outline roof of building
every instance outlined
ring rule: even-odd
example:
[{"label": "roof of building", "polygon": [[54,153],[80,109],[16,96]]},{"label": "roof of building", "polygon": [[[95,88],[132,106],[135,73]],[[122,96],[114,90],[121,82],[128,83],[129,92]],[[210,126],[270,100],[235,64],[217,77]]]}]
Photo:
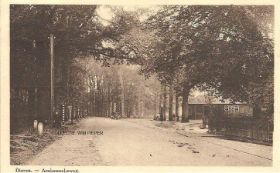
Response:
[{"label": "roof of building", "polygon": [[188,102],[190,104],[247,104],[245,103],[240,102],[236,102],[232,103],[229,99],[224,99],[217,97],[213,96],[209,96],[200,95],[196,96],[190,96]]}]

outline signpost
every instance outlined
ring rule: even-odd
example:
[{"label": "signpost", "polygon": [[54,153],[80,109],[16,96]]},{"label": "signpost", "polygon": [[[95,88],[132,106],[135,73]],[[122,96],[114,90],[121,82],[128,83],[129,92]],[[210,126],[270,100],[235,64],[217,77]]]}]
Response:
[{"label": "signpost", "polygon": [[54,35],[52,34],[50,34],[50,63],[51,79],[51,105],[50,120],[51,125],[53,122],[54,105]]}]

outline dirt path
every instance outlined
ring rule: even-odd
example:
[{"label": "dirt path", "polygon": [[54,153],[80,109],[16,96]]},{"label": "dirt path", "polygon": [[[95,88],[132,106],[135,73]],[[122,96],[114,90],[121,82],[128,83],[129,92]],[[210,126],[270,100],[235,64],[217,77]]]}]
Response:
[{"label": "dirt path", "polygon": [[[204,165],[221,166],[225,165],[252,166],[270,166],[272,163],[271,157],[272,147],[266,146],[212,138],[208,138],[186,137],[172,132],[168,132],[159,128],[152,128],[126,120],[114,120],[103,118],[89,118],[81,121],[79,128],[74,135],[66,135],[59,140],[55,142],[44,150],[32,160],[26,164],[33,165],[79,165],[90,166],[94,165],[127,166],[131,165],[148,166],[187,166]],[[103,131],[103,135],[94,135],[90,134],[84,135],[78,135],[77,131],[91,131],[89,132]],[[240,150],[234,146],[248,147],[247,153]]]}]

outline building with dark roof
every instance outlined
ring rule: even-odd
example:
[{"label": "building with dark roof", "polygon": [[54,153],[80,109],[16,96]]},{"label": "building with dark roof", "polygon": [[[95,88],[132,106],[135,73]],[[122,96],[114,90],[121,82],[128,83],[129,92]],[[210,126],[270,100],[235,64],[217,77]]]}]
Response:
[{"label": "building with dark roof", "polygon": [[220,98],[214,97],[210,97],[208,96],[206,97],[202,95],[197,96],[189,98],[189,108],[188,106],[189,112],[189,118],[194,120],[201,119],[205,116],[208,116],[210,112],[210,109],[216,108],[222,112],[224,116],[238,117],[239,116],[253,116],[253,108],[246,103],[237,102],[233,103],[228,100],[221,100]]}]

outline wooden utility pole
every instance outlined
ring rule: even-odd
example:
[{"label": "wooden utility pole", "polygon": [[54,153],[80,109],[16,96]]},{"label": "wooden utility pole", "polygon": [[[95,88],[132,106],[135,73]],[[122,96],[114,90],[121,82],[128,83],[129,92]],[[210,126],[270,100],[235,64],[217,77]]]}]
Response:
[{"label": "wooden utility pole", "polygon": [[36,40],[33,40],[32,44],[33,50],[34,59],[35,69],[35,75],[36,73],[35,79],[34,94],[34,115],[37,121],[38,119],[38,61],[37,57],[38,59],[37,55],[38,57],[37,51]]},{"label": "wooden utility pole", "polygon": [[50,63],[51,79],[51,105],[50,120],[51,124],[53,123],[53,119],[54,107],[54,35],[52,34],[50,34]]}]

